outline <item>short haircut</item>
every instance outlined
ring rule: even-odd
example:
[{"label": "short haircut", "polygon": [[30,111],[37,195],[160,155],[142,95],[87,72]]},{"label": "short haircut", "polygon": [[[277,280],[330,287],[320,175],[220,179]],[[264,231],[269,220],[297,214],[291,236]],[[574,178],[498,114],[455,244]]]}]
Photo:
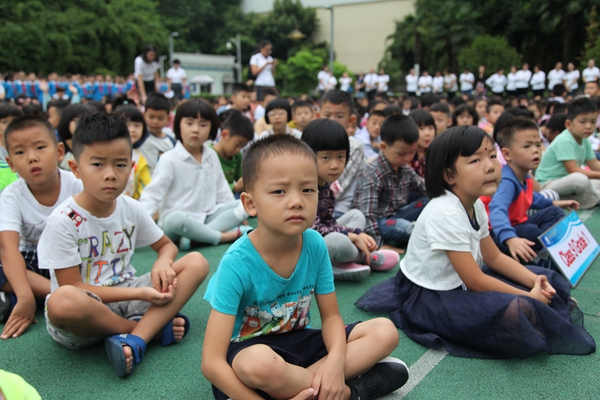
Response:
[{"label": "short haircut", "polygon": [[89,101],[85,104],[89,107],[93,107],[94,109],[94,111],[98,111],[99,112],[105,111],[105,104],[99,101]]},{"label": "short haircut", "polygon": [[267,137],[256,141],[251,146],[248,152],[243,159],[242,164],[242,171],[244,184],[246,191],[251,191],[259,178],[262,164],[268,159],[272,157],[291,154],[304,156],[314,161],[316,169],[317,163],[316,156],[312,149],[304,142],[291,135],[271,135]]},{"label": "short haircut", "polygon": [[419,140],[419,133],[418,128],[414,121],[409,117],[402,114],[398,114],[387,118],[382,125],[380,137],[382,141],[391,146],[397,141],[402,141],[409,145],[413,144]]},{"label": "short haircut", "polygon": [[134,122],[141,123],[143,126],[142,134],[144,135],[147,130],[146,122],[144,117],[142,113],[138,108],[133,105],[126,104],[128,105],[122,105],[116,108],[113,112],[114,114],[119,116],[127,122],[129,121]]},{"label": "short haircut", "polygon": [[573,121],[577,116],[582,114],[597,113],[598,111],[598,107],[596,103],[591,99],[584,97],[573,100],[568,106],[567,117],[568,120]]},{"label": "short haircut", "polygon": [[16,131],[20,131],[34,127],[40,127],[45,128],[53,143],[56,145],[58,142],[53,126],[50,123],[45,117],[37,115],[22,115],[18,116],[9,123],[4,133],[4,144],[6,149],[9,150],[9,136]]},{"label": "short haircut", "polygon": [[337,89],[333,89],[324,93],[320,100],[321,107],[324,103],[329,103],[335,105],[342,105],[347,107],[351,116],[355,112],[354,103],[351,93]]},{"label": "short haircut", "polygon": [[61,141],[65,142],[67,140],[72,139],[72,134],[71,134],[69,125],[73,120],[82,116],[96,112],[96,109],[90,106],[80,103],[72,104],[68,106],[64,109],[62,113],[57,127],[57,131]]},{"label": "short haircut", "polygon": [[469,106],[466,104],[462,104],[458,106],[457,106],[454,111],[452,115],[452,124],[453,126],[457,126],[457,119],[462,113],[467,112],[472,116],[473,120],[473,126],[477,126],[479,119],[479,117],[477,113],[473,107]]},{"label": "short haircut", "polygon": [[73,136],[73,142],[72,151],[75,158],[78,162],[81,155],[84,151],[85,147],[100,142],[105,142],[120,139],[126,140],[130,148],[132,147],[130,134],[125,122],[121,117],[115,115],[103,113],[96,113],[88,115],[82,117],[77,125],[77,128]]},{"label": "short haircut", "polygon": [[201,99],[192,99],[190,100],[184,101],[179,104],[175,116],[173,130],[177,140],[182,141],[181,136],[181,122],[183,118],[200,118],[210,122],[211,124],[209,139],[214,140],[217,136],[220,125],[220,121],[213,106],[205,100]]},{"label": "short haircut", "polygon": [[318,151],[335,151],[344,150],[346,153],[346,164],[350,156],[350,146],[347,132],[342,125],[335,121],[324,118],[311,121],[303,130],[301,139],[310,146],[315,153]]},{"label": "short haircut", "polygon": [[509,148],[513,140],[514,135],[519,132],[528,130],[539,131],[539,127],[536,123],[529,119],[522,117],[519,117],[507,122],[500,128],[496,138],[496,142],[497,142],[500,148]]},{"label": "short haircut", "polygon": [[517,117],[508,111],[504,111],[498,118],[495,125],[494,126],[493,133],[492,135],[495,142],[497,142],[497,137],[501,128],[508,122],[516,118],[518,118]]},{"label": "short haircut", "polygon": [[292,107],[292,112],[294,112],[295,113],[298,108],[309,108],[311,111],[312,112],[314,111],[314,107],[312,103],[306,100],[297,100],[299,101],[295,101]]},{"label": "short haircut", "polygon": [[127,97],[127,95],[116,96],[112,101],[112,109],[115,110],[120,106],[123,105],[129,105],[136,106],[136,104],[134,100]]},{"label": "short haircut", "polygon": [[425,171],[425,180],[427,192],[430,198],[435,198],[444,195],[446,190],[452,190],[446,182],[444,178],[444,172],[449,169],[455,172],[455,163],[459,156],[468,157],[474,154],[479,148],[484,140],[491,140],[486,132],[475,126],[460,126],[448,128],[443,134],[436,137],[431,143],[428,149],[427,160],[427,165]]},{"label": "short haircut", "polygon": [[567,113],[568,109],[568,104],[564,103],[559,103],[553,108],[552,115],[560,113]]},{"label": "short haircut", "polygon": [[234,83],[232,87],[232,95],[236,95],[241,92],[251,93],[253,91],[244,83]]},{"label": "short haircut", "polygon": [[559,113],[551,116],[551,118],[547,121],[545,125],[547,130],[548,129],[554,132],[561,132],[565,130],[566,128],[567,113]]},{"label": "short haircut", "polygon": [[47,107],[46,109],[55,108],[59,114],[60,115],[65,108],[71,104],[69,100],[55,100],[48,102]]},{"label": "short haircut", "polygon": [[271,124],[269,118],[268,113],[273,110],[278,109],[284,109],[287,113],[287,120],[288,122],[292,120],[292,115],[291,108],[289,103],[286,99],[282,98],[276,98],[267,104],[265,108],[265,121],[267,124]]},{"label": "short haircut", "polygon": [[519,106],[509,108],[506,111],[516,117],[522,117],[529,118],[533,120],[535,119],[535,116],[532,110],[529,110],[527,107],[519,105]]},{"label": "short haircut", "polygon": [[23,113],[27,115],[44,115],[44,112],[42,107],[41,104],[31,102],[22,107],[22,109]]},{"label": "short haircut", "polygon": [[151,93],[148,97],[145,104],[145,110],[151,109],[160,111],[163,110],[169,113],[171,109],[169,101],[163,94],[157,93]]},{"label": "short haircut", "polygon": [[551,91],[553,95],[557,96],[561,96],[567,91],[565,85],[561,83],[557,83],[559,84],[554,85]]},{"label": "short haircut", "polygon": [[254,139],[254,130],[252,122],[238,110],[230,109],[227,117],[223,123],[222,130],[227,130],[230,134],[231,137],[236,136],[240,136],[250,141]]},{"label": "short haircut", "polygon": [[371,117],[376,116],[381,117],[385,119],[387,117],[384,111],[378,110],[374,110],[368,115],[368,119],[367,120],[371,119]]},{"label": "short haircut", "polygon": [[173,62],[173,64],[181,64],[179,59],[174,59]]},{"label": "short haircut", "polygon": [[398,114],[402,112],[402,109],[397,105],[388,105],[383,111],[386,117],[393,115]]},{"label": "short haircut", "polygon": [[439,102],[439,100],[438,96],[432,93],[425,93],[421,98],[421,99],[420,103],[422,107],[429,107],[434,104],[438,102]]},{"label": "short haircut", "polygon": [[493,106],[502,106],[504,110],[505,107],[503,102],[500,98],[494,97],[488,101],[486,108],[486,112],[487,110],[488,114],[491,110]]},{"label": "short haircut", "polygon": [[274,88],[266,88],[261,91],[261,100],[264,100],[265,97],[269,95],[272,96],[279,97],[279,95],[278,91]]},{"label": "short haircut", "polygon": [[431,105],[429,110],[430,114],[432,112],[441,112],[446,114],[449,116],[450,111],[449,110],[448,104],[438,102]]},{"label": "short haircut", "polygon": [[435,129],[435,121],[433,117],[430,112],[426,110],[421,108],[422,109],[417,109],[412,111],[409,115],[414,121],[418,127],[433,126]]},{"label": "short haircut", "polygon": [[374,100],[369,103],[368,110],[370,114],[375,108],[377,106],[381,104],[386,105],[386,106],[390,103],[386,100],[381,100]]},{"label": "short haircut", "polygon": [[455,96],[450,102],[450,104],[456,107],[466,103],[466,102],[463,98],[459,96]]},{"label": "short haircut", "polygon": [[3,119],[11,116],[13,117],[17,117],[23,115],[23,113],[15,104],[5,101],[0,101],[0,119]]}]

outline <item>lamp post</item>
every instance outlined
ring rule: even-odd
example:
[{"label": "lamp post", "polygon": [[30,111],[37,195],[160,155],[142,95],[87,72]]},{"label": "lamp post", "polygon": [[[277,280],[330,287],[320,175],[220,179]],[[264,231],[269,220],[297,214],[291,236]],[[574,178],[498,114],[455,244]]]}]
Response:
[{"label": "lamp post", "polygon": [[241,53],[241,41],[239,33],[235,38],[230,38],[228,42],[227,41],[226,46],[229,50],[232,46],[232,42],[236,47],[236,67],[237,69],[236,80],[238,83],[242,81],[242,76]]},{"label": "lamp post", "polygon": [[334,73],[334,11],[333,6],[324,7],[331,12],[330,17],[330,40],[329,61],[329,68],[332,74]]},{"label": "lamp post", "polygon": [[160,72],[161,78],[165,79],[165,75],[164,62],[166,61],[167,57],[166,55],[161,55],[159,58]]},{"label": "lamp post", "polygon": [[178,37],[180,33],[176,32],[171,32],[169,35],[169,63],[171,67],[173,64],[173,41],[173,37]]}]

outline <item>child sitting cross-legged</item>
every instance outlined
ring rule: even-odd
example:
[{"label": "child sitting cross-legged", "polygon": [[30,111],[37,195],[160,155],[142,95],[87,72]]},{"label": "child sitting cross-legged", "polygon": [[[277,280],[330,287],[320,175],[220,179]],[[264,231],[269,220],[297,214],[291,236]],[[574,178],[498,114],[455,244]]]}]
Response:
[{"label": "child sitting cross-legged", "polygon": [[[80,349],[104,339],[107,355],[118,376],[127,376],[142,359],[149,341],[155,339],[167,345],[179,342],[187,333],[190,327],[189,319],[179,312],[191,297],[208,274],[208,263],[200,253],[191,253],[175,261],[177,248],[158,227],[137,201],[121,195],[126,185],[132,165],[132,147],[130,135],[124,120],[104,113],[81,117],[73,138],[73,160],[69,162],[72,172],[83,182],[83,191],[67,199],[52,212],[38,246],[40,268],[49,269],[51,277],[51,293],[46,300],[46,320],[47,330],[54,340],[70,349]],[[131,263],[135,247],[151,246],[159,255],[150,272],[138,277]]]},{"label": "child sitting cross-legged", "polygon": [[[502,251],[510,255],[516,260],[530,262],[535,259],[542,246],[537,238],[551,227],[565,215],[561,207],[568,207],[579,208],[579,203],[574,200],[563,200],[553,201],[534,191],[533,186],[533,181],[529,173],[538,167],[541,156],[541,142],[538,125],[529,119],[519,117],[508,122],[501,127],[497,136],[497,142],[507,163],[502,169],[502,179],[489,205],[490,213],[490,221],[495,242]],[[529,216],[527,214],[530,208],[541,210]]]},{"label": "child sitting cross-legged", "polygon": [[[258,227],[234,243],[224,255],[216,272],[210,281],[205,296],[212,308],[206,327],[202,358],[202,373],[213,385],[215,399],[297,399],[301,398],[372,399],[394,391],[408,381],[408,368],[400,360],[387,357],[398,345],[398,333],[390,321],[380,318],[344,326],[336,298],[331,262],[325,242],[320,234],[310,229],[318,212],[318,167],[315,155],[309,146],[290,135],[273,135],[253,143],[243,162],[243,175],[245,186],[242,201],[248,213],[258,218]],[[310,306],[315,295],[322,322],[322,330],[310,329],[311,318]]]},{"label": "child sitting cross-legged", "polygon": [[378,271],[385,271],[397,266],[400,257],[397,252],[386,250],[376,251],[377,245],[374,239],[362,231],[367,223],[365,217],[358,209],[352,209],[338,218],[334,218],[335,197],[330,185],[337,180],[342,173],[348,160],[350,149],[349,141],[346,131],[342,125],[329,119],[318,119],[308,124],[303,132],[302,140],[308,144],[316,154],[318,166],[319,202],[316,219],[312,227],[324,237],[333,266],[334,278],[341,280],[359,281],[368,277],[372,269]]}]

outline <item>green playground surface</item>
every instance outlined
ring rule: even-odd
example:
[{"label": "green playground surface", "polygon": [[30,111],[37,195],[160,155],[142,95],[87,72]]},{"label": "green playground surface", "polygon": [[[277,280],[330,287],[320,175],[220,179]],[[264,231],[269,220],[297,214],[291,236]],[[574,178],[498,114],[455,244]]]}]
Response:
[{"label": "green playground surface", "polygon": [[[37,312],[38,323],[31,326],[21,337],[0,342],[0,368],[20,375],[38,390],[43,399],[212,399],[211,387],[200,371],[204,331],[211,308],[203,298],[208,282],[208,278],[182,311],[191,319],[191,331],[181,343],[166,348],[154,343],[150,344],[143,362],[137,365],[133,374],[125,379],[117,377],[104,352],[103,343],[78,351],[69,350],[55,343],[47,333],[42,309]],[[592,399],[600,397],[600,354],[577,356],[540,354],[525,360],[488,360],[459,358],[448,355],[442,350],[431,350],[413,342],[400,331],[400,345],[391,355],[403,359],[411,369],[411,379],[404,388],[385,398],[390,399],[519,399],[551,398],[572,399]],[[600,340],[600,261],[597,260],[572,292],[585,316],[585,327],[596,340]],[[352,304],[371,286],[396,274],[396,269],[386,273],[374,273],[366,280],[360,283],[336,282],[336,290],[342,316],[347,323],[386,315],[367,314]],[[156,255],[149,247],[137,251],[133,262],[140,275],[150,270]],[[211,277],[228,245],[196,249],[210,261]],[[594,237],[600,238],[600,209],[580,213]],[[312,327],[320,327],[320,319],[314,303]]]}]

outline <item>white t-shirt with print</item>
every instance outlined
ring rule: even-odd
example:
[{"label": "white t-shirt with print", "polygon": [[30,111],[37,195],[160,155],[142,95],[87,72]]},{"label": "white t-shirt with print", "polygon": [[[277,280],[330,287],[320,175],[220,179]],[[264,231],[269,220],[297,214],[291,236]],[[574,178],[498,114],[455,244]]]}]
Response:
[{"label": "white t-shirt with print", "polygon": [[264,69],[259,73],[255,80],[254,84],[257,86],[266,86],[273,87],[275,86],[275,82],[272,71],[273,69],[273,65],[267,63],[271,62],[271,63],[275,60],[270,56],[266,57],[260,52],[253,55],[250,60],[250,64],[258,67],[259,69],[265,65],[266,65]]},{"label": "white t-shirt with print", "polygon": [[116,207],[112,214],[105,218],[97,218],[84,209],[71,197],[58,206],[49,217],[47,227],[41,237],[38,248],[39,268],[50,270],[51,280],[51,293],[59,287],[54,270],[79,266],[82,281],[87,284],[98,286],[112,286],[134,277],[136,272],[131,263],[135,249],[153,244],[160,240],[164,234],[136,200],[120,195],[116,201]]},{"label": "white t-shirt with print", "polygon": [[46,226],[48,218],[56,207],[72,195],[79,193],[83,190],[81,181],[74,176],[72,172],[58,169],[60,176],[60,191],[59,196],[56,202],[53,206],[45,206],[40,204],[31,192],[25,180],[20,179],[11,184],[4,189],[0,197],[0,231],[14,231],[20,233],[20,251],[27,251],[36,250],[40,237]]}]

